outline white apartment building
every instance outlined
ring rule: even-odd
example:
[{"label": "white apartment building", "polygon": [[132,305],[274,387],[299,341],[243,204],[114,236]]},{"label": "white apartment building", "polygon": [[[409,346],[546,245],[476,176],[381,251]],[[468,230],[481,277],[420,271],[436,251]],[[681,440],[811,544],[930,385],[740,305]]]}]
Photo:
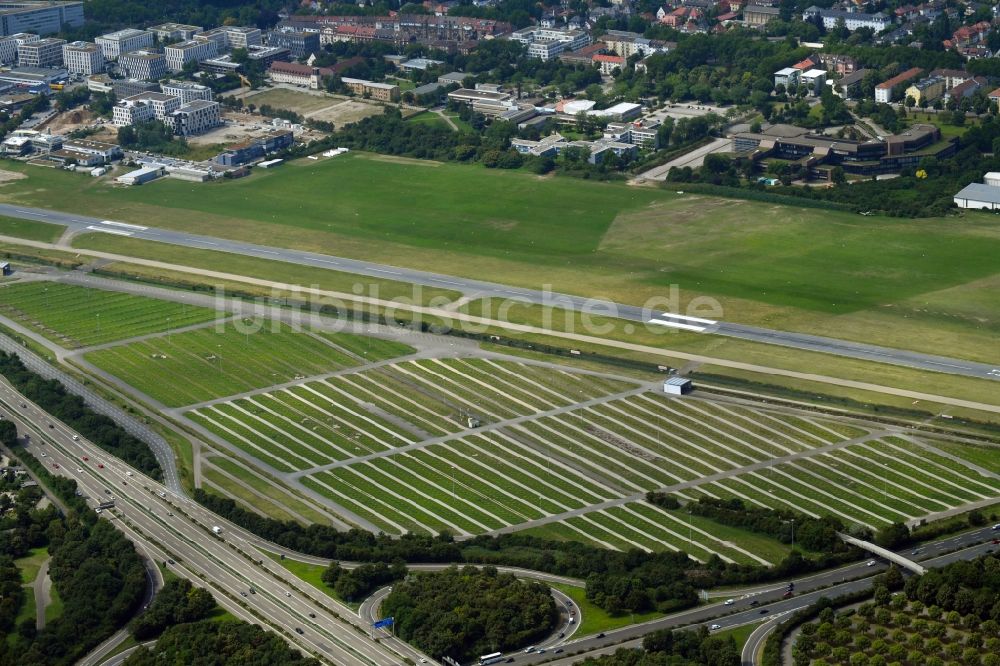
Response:
[{"label": "white apartment building", "polygon": [[531,26],[511,33],[511,39],[526,45],[528,55],[546,60],[555,56],[564,51],[571,51],[579,49],[590,44],[590,37],[588,33],[578,30],[569,30]]},{"label": "white apartment building", "polygon": [[189,62],[198,62],[215,57],[219,53],[217,41],[209,40],[190,40],[167,46],[164,49],[167,69],[173,72],[179,72],[183,70],[185,64]]},{"label": "white apartment building", "polygon": [[67,41],[55,38],[47,38],[27,42],[19,46],[17,50],[17,61],[19,67],[57,67],[62,65],[63,59],[63,46]]},{"label": "white apartment building", "polygon": [[104,71],[105,60],[102,50],[95,43],[80,41],[77,41],[63,45],[63,65],[70,72],[85,75],[93,75]]},{"label": "white apartment building", "polygon": [[118,66],[119,72],[130,78],[149,81],[154,81],[168,74],[165,56],[160,53],[142,50],[121,54],[118,60]]},{"label": "white apartment building", "polygon": [[152,104],[143,99],[127,98],[118,102],[113,108],[113,124],[118,127],[130,126],[145,122],[149,122],[155,120],[155,112]]},{"label": "white apartment building", "polygon": [[212,101],[196,100],[181,106],[171,114],[172,127],[175,134],[182,136],[187,136],[202,133],[222,124],[219,104]]},{"label": "white apartment building", "polygon": [[223,26],[200,33],[194,37],[200,40],[210,40],[216,42],[219,48],[219,53],[238,48],[247,49],[251,46],[262,46],[262,34],[259,29],[239,26]]},{"label": "white apartment building", "polygon": [[13,36],[0,38],[0,64],[5,65],[11,65],[17,62],[17,56],[18,42]]},{"label": "white apartment building", "polygon": [[161,85],[162,93],[180,98],[182,105],[191,103],[197,100],[212,101],[213,97],[212,90],[206,86],[191,82],[183,81],[168,81]]},{"label": "white apartment building", "polygon": [[172,22],[166,23],[148,27],[148,31],[152,32],[161,42],[172,42],[185,41],[193,39],[194,35],[203,31],[203,27]]},{"label": "white apartment building", "polygon": [[152,32],[129,28],[99,36],[95,41],[101,49],[106,60],[115,60],[122,54],[147,48],[151,48],[154,44],[154,36]]}]

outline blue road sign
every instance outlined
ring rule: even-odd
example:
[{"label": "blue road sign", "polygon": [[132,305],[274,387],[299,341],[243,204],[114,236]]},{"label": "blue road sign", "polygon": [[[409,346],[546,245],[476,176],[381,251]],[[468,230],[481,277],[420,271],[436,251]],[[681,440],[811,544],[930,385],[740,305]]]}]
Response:
[{"label": "blue road sign", "polygon": [[390,626],[394,623],[394,617],[388,617],[373,623],[373,628],[377,629],[385,627]]}]

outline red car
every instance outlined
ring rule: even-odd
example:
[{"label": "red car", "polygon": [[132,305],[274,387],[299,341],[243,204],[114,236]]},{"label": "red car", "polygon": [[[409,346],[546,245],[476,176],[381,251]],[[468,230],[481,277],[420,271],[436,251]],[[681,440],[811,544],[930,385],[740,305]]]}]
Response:
[{"label": "red car", "polygon": [[82,459],[84,461],[89,461],[89,458],[87,456],[83,456]]},{"label": "red car", "polygon": [[104,469],[104,465],[102,463],[98,463],[98,468],[100,469]]},{"label": "red car", "polygon": [[993,539],[991,543],[995,545],[1000,544],[1000,539]]},{"label": "red car", "polygon": [[53,463],[53,468],[58,469],[59,469],[59,464],[57,463]]}]

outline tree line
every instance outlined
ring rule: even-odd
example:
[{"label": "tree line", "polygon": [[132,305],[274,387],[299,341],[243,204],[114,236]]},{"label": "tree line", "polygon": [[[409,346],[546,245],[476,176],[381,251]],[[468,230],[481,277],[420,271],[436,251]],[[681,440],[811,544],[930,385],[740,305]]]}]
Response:
[{"label": "tree line", "polygon": [[584,660],[585,666],[740,666],[740,650],[732,636],[724,638],[711,636],[707,628],[703,626],[697,630],[660,630],[646,635],[643,640],[642,650],[622,648],[612,654]]},{"label": "tree line", "polygon": [[322,581],[333,589],[337,596],[346,601],[351,602],[361,601],[369,596],[378,588],[393,582],[404,579],[408,572],[404,562],[398,559],[390,565],[383,562],[371,563],[366,563],[350,570],[342,568],[338,562],[331,563],[321,575]]},{"label": "tree line", "polygon": [[[0,535],[0,590],[13,582],[13,573],[7,563],[10,558],[26,554],[29,548],[46,547],[51,555],[49,575],[63,605],[61,614],[50,620],[42,630],[36,631],[34,615],[14,628],[11,623],[25,601],[16,599],[18,595],[3,593],[0,607],[0,666],[56,666],[72,664],[111,634],[131,616],[142,598],[146,580],[144,567],[132,544],[108,522],[97,520],[92,511],[77,512],[74,508],[67,517],[60,516],[54,506],[39,510],[26,504],[17,507],[12,518],[5,515],[4,520],[17,524]],[[67,479],[69,486],[54,486],[61,500],[77,499],[75,482]],[[37,463],[31,455],[21,452],[20,457],[27,466],[34,467]]]},{"label": "tree line", "polygon": [[519,580],[511,574],[501,573],[491,566],[480,569],[468,566],[463,568],[453,567],[441,572],[416,574],[395,585],[382,604],[382,616],[393,618],[399,636],[436,658],[447,656],[465,662],[487,653],[511,651],[540,640],[552,632],[558,620],[558,611],[548,587],[540,582]]},{"label": "tree line", "polygon": [[[848,531],[842,521],[835,516],[812,517],[805,514],[787,509],[774,509],[756,506],[737,498],[725,499],[702,497],[683,506],[684,510],[696,515],[708,518],[721,524],[736,527],[767,536],[783,543],[795,543],[807,550],[820,553],[834,553],[847,551],[848,547],[837,534]],[[647,499],[657,504],[664,505],[655,496]]]},{"label": "tree line", "polygon": [[148,445],[127,432],[112,419],[93,411],[80,396],[69,393],[59,381],[45,379],[27,368],[15,354],[0,351],[0,373],[24,395],[56,418],[62,421],[101,448],[157,480],[162,480],[162,469]]},{"label": "tree line", "polygon": [[341,532],[328,525],[309,525],[267,518],[242,508],[234,501],[196,489],[193,498],[217,514],[266,539],[292,550],[335,560],[376,563],[381,562],[432,563],[470,563],[517,567],[586,579],[588,599],[613,614],[654,610],[666,612],[692,606],[697,603],[697,589],[724,585],[753,584],[829,567],[858,558],[852,550],[806,559],[796,550],[775,567],[728,563],[713,555],[706,563],[697,562],[682,552],[614,551],[579,542],[551,540],[524,534],[481,535],[457,544],[448,532],[435,536],[408,534],[398,538],[357,529]]},{"label": "tree line", "polygon": [[142,647],[123,661],[124,666],[162,666],[166,664],[210,664],[214,666],[319,666],[319,660],[303,656],[298,650],[292,649],[281,636],[246,622],[226,621],[219,622],[203,621],[172,626],[163,633],[153,647]]}]

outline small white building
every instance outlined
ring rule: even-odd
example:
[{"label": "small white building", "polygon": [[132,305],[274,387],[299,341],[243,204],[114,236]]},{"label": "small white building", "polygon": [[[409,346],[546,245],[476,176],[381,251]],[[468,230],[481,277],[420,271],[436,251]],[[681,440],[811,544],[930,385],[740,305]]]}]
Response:
[{"label": "small white building", "polygon": [[140,185],[158,178],[164,175],[164,170],[162,166],[152,166],[150,167],[144,167],[122,175],[116,178],[116,182],[126,185]]},{"label": "small white building", "polygon": [[683,377],[676,376],[665,380],[663,384],[664,392],[669,395],[682,395],[690,393],[693,389],[693,384],[690,379]]},{"label": "small white building", "polygon": [[973,183],[968,185],[954,196],[954,202],[958,208],[971,209],[1000,210],[1000,186],[996,186],[988,184]]}]

